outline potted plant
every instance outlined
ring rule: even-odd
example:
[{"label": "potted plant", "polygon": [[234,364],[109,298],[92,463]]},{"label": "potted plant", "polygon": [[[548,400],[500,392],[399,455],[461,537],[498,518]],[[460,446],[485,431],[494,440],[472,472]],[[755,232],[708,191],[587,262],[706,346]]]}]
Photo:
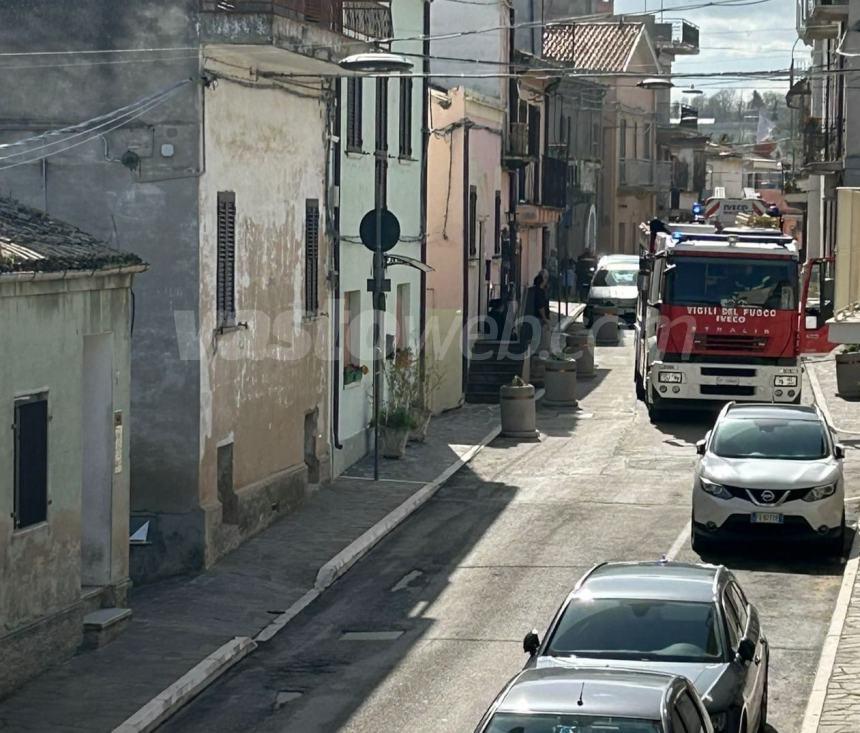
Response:
[{"label": "potted plant", "polygon": [[379,420],[380,452],[384,457],[399,459],[404,455],[410,432],[415,425],[413,416],[408,406],[386,407],[380,410]]},{"label": "potted plant", "polygon": [[840,396],[844,398],[860,398],[860,344],[849,344],[844,346],[841,353],[837,353],[835,357],[836,363],[837,389]]},{"label": "potted plant", "polygon": [[368,373],[368,368],[365,366],[349,363],[344,366],[343,371],[343,385],[347,386],[361,381],[364,375]]}]

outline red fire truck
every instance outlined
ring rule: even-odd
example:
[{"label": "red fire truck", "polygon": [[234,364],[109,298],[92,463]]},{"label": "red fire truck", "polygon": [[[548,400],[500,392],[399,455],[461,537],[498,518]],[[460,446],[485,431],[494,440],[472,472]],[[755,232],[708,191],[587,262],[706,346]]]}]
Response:
[{"label": "red fire truck", "polygon": [[[644,253],[640,262],[639,297],[635,335],[635,380],[638,397],[646,402],[652,420],[658,420],[664,411],[728,400],[791,403],[800,401],[802,381],[800,354],[805,343],[815,343],[824,332],[825,322],[832,314],[832,279],[827,279],[828,269],[817,261],[807,262],[802,283],[798,251],[794,241],[777,230],[740,228],[721,229],[699,225],[669,225],[655,238],[652,252]],[[812,308],[807,309],[804,301],[810,293],[818,295]]]}]

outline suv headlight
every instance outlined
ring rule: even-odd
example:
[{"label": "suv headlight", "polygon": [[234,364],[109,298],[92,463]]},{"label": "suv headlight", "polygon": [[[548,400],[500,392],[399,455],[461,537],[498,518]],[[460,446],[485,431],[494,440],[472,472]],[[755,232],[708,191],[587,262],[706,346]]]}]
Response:
[{"label": "suv headlight", "polygon": [[803,501],[810,502],[818,501],[833,495],[836,490],[836,483],[825,485],[811,488],[803,497]]},{"label": "suv headlight", "polygon": [[798,377],[795,375],[779,375],[774,377],[774,386],[779,387],[797,387],[798,383]]},{"label": "suv headlight", "polygon": [[700,477],[699,480],[701,486],[704,491],[718,498],[724,499],[728,499],[732,498],[732,494],[722,485]]},{"label": "suv headlight", "polygon": [[663,383],[682,383],[682,374],[679,372],[674,372],[662,371],[658,373],[658,382]]}]

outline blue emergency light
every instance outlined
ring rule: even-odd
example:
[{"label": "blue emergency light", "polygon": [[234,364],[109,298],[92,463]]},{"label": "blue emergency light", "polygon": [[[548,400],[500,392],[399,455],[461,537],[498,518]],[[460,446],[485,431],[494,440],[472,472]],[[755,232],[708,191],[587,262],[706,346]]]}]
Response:
[{"label": "blue emergency light", "polygon": [[692,213],[697,216],[703,213],[704,208],[702,204],[697,202],[693,204],[692,209]]}]

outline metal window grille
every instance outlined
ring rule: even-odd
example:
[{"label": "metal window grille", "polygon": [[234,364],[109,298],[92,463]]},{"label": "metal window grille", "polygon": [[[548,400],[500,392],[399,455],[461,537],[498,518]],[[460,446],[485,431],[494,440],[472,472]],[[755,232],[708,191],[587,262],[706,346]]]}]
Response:
[{"label": "metal window grille", "polygon": [[363,80],[360,78],[349,78],[347,85],[347,150],[361,150],[363,145],[362,132],[362,88]]},{"label": "metal window grille", "polygon": [[473,258],[477,253],[476,239],[477,229],[477,190],[475,186],[471,186],[469,194],[469,243],[469,255]]},{"label": "metal window grille", "polygon": [[217,255],[216,278],[216,300],[217,322],[219,327],[231,326],[235,324],[236,313],[235,298],[235,245],[236,211],[235,192],[218,192],[217,197]]},{"label": "metal window grille", "polygon": [[412,151],[412,79],[403,77],[400,81],[400,113],[399,117],[400,123],[400,148],[399,152],[401,157],[411,157]]},{"label": "metal window grille", "polygon": [[318,200],[309,198],[306,202],[305,225],[305,311],[309,314],[317,314],[319,307],[318,278],[319,258],[320,213]]},{"label": "metal window grille", "polygon": [[388,80],[384,78],[377,78],[376,85],[376,152],[388,151]]},{"label": "metal window grille", "polygon": [[14,496],[13,519],[15,528],[25,527],[45,521],[47,517],[48,495],[48,412],[47,396],[43,393],[16,400],[14,406]]}]

